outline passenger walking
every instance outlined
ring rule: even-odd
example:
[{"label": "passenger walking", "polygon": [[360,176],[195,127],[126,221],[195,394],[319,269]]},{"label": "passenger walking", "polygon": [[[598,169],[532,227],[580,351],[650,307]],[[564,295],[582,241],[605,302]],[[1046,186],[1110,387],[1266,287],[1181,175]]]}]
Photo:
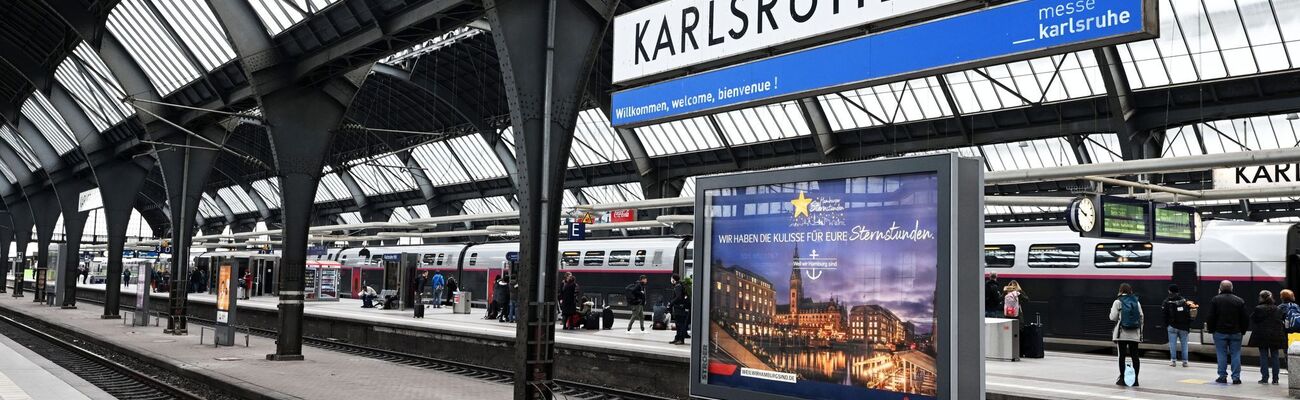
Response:
[{"label": "passenger walking", "polygon": [[1110,314],[1110,320],[1116,322],[1113,332],[1112,339],[1117,345],[1118,353],[1118,364],[1120,374],[1116,384],[1122,386],[1126,384],[1125,379],[1126,369],[1125,358],[1131,358],[1131,365],[1134,375],[1132,386],[1139,386],[1138,376],[1140,371],[1140,363],[1138,355],[1138,346],[1142,339],[1144,323],[1144,316],[1139,298],[1135,295],[1131,286],[1127,283],[1121,283],[1119,290],[1118,298],[1113,302]]},{"label": "passenger walking", "polygon": [[432,294],[432,298],[435,299],[435,308],[441,308],[442,306],[443,293],[445,281],[440,271],[435,271],[433,277],[431,278]]},{"label": "passenger walking", "polygon": [[671,344],[681,345],[685,344],[685,339],[689,338],[689,317],[690,302],[687,291],[678,274],[671,275],[671,282],[673,285],[673,298],[670,304],[672,317],[676,326],[676,334]]},{"label": "passenger walking", "polygon": [[576,329],[581,317],[577,312],[578,308],[578,285],[574,276],[570,273],[566,273],[559,296],[561,312],[564,319],[563,329]]},{"label": "passenger walking", "polygon": [[1232,281],[1225,280],[1220,282],[1219,293],[1211,301],[1206,312],[1206,330],[1212,333],[1216,349],[1218,377],[1216,383],[1227,383],[1229,363],[1231,367],[1232,384],[1240,384],[1242,338],[1249,326],[1249,317],[1244,300],[1234,294]]},{"label": "passenger walking", "polygon": [[1022,303],[1027,302],[1029,298],[1016,280],[1011,280],[1003,290],[1003,315],[1005,318],[1020,319],[1022,315]]},{"label": "passenger walking", "polygon": [[1180,289],[1175,283],[1168,286],[1168,296],[1162,306],[1163,317],[1167,329],[1168,345],[1170,353],[1171,366],[1177,366],[1179,350],[1181,347],[1183,367],[1188,367],[1188,339],[1192,320],[1191,311],[1195,305],[1180,295]]},{"label": "passenger walking", "polygon": [[648,282],[646,275],[640,275],[637,281],[627,287],[627,301],[632,311],[627,331],[631,332],[634,323],[639,322],[641,331],[645,332],[644,321],[644,307],[646,295],[645,291],[645,287]]},{"label": "passenger walking", "polygon": [[1002,303],[1003,297],[1002,288],[998,282],[998,276],[996,272],[986,273],[985,290],[985,305],[986,317],[994,318],[1003,317]]},{"label": "passenger walking", "polygon": [[1286,345],[1286,335],[1284,331],[1284,313],[1275,303],[1271,292],[1264,290],[1259,293],[1258,303],[1251,316],[1251,321],[1253,326],[1251,339],[1249,345],[1258,348],[1260,356],[1260,364],[1261,378],[1258,382],[1263,385],[1269,383],[1270,371],[1272,384],[1277,385],[1279,381],[1280,365],[1279,357]]}]

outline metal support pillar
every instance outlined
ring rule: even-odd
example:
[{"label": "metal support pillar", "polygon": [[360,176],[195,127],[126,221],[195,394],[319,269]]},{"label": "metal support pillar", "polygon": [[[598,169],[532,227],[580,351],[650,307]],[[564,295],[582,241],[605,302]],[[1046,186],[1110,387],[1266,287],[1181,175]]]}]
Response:
[{"label": "metal support pillar", "polygon": [[[60,215],[59,208],[47,205],[57,204],[57,197],[51,187],[28,198],[34,204],[42,205],[32,207],[37,241],[36,258],[38,270],[42,268],[46,270],[58,267],[50,265],[49,249],[53,238],[54,229],[57,224]],[[39,299],[45,295],[37,293],[34,298]],[[36,279],[44,279],[44,277],[37,276]]]},{"label": "metal support pillar", "polygon": [[153,157],[137,157],[131,162],[117,162],[100,166],[98,171],[108,177],[112,177],[115,190],[101,190],[101,195],[104,205],[105,222],[107,229],[107,273],[103,319],[120,319],[120,292],[122,281],[123,262],[122,258],[129,223],[137,193],[153,167]]},{"label": "metal support pillar", "polygon": [[198,208],[202,198],[203,189],[212,170],[213,163],[221,152],[217,150],[208,150],[212,145],[206,141],[223,143],[229,133],[218,125],[212,125],[195,132],[208,140],[198,139],[186,133],[175,131],[163,138],[162,142],[177,144],[169,151],[158,152],[158,156],[170,204],[172,247],[172,262],[170,267],[168,322],[164,332],[176,335],[187,335],[186,315],[187,311],[187,279],[190,266],[190,250]]},{"label": "metal support pillar", "polygon": [[10,246],[13,241],[13,226],[12,221],[9,215],[0,216],[0,221],[6,220],[7,224],[0,223],[0,253],[0,293],[7,293],[9,274],[11,267],[9,259],[9,250]]},{"label": "metal support pillar", "polygon": [[59,261],[62,265],[50,266],[54,268],[60,268],[59,279],[63,282],[65,293],[59,307],[65,309],[76,309],[76,302],[77,284],[80,278],[78,270],[80,263],[80,244],[88,212],[82,212],[78,210],[80,193],[93,187],[88,182],[78,179],[53,184],[58,203],[58,207],[63,216],[64,236],[64,242],[63,255]]},{"label": "metal support pillar", "polygon": [[561,211],[563,179],[575,124],[592,67],[618,1],[610,1],[604,15],[599,14],[584,0],[485,0],[485,5],[505,83],[516,138],[521,231],[519,291],[523,299],[517,326],[514,387],[516,399],[537,400],[554,398],[550,385],[553,377],[557,266],[555,262],[558,242],[557,222]]},{"label": "metal support pillar", "polygon": [[13,236],[16,247],[14,257],[18,260],[14,271],[15,287],[13,293],[13,297],[19,298],[23,297],[24,290],[21,278],[24,276],[26,268],[26,250],[31,239],[34,222],[34,217],[31,211],[28,201],[14,204],[9,207],[13,224]]}]

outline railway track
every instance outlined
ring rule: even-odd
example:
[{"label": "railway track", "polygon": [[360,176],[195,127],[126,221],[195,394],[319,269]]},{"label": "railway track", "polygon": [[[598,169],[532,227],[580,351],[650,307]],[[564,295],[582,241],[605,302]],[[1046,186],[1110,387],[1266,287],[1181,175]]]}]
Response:
[{"label": "railway track", "polygon": [[0,315],[0,334],[12,340],[119,399],[136,400],[198,400],[210,397],[197,395],[178,387],[174,384],[140,372],[135,368],[105,357],[85,346],[74,339],[68,339],[43,332],[34,327],[9,317]]},{"label": "railway track", "polygon": [[[337,341],[304,337],[304,345],[317,348],[385,361],[408,366],[464,376],[491,382],[506,384],[512,384],[514,377],[513,371],[474,365],[465,363],[363,346]],[[672,398],[597,386],[574,381],[557,380],[551,389],[560,399],[605,400],[667,400]],[[277,331],[265,329],[246,327],[250,335],[275,339],[278,335]],[[189,322],[207,326],[215,326],[215,321],[201,318],[189,317]],[[102,303],[88,299],[79,299],[79,301],[98,304]],[[134,308],[123,305],[126,311]]]}]

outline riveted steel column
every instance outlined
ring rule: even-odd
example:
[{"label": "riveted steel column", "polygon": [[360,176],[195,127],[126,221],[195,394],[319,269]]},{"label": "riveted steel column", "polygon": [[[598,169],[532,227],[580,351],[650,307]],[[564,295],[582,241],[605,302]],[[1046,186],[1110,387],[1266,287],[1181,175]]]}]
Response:
[{"label": "riveted steel column", "polygon": [[13,241],[13,224],[10,215],[4,215],[0,217],[0,231],[0,293],[7,293],[9,274],[11,268],[11,264],[9,260],[9,251],[10,245]]},{"label": "riveted steel column", "polygon": [[[37,268],[43,268],[47,270],[55,266],[50,266],[49,248],[60,213],[58,208],[48,205],[57,204],[57,200],[52,188],[46,188],[40,192],[30,196],[29,200],[35,205],[32,210],[36,232],[37,244],[36,254]],[[35,294],[34,299],[41,299],[44,294]],[[35,279],[45,279],[39,276]]]},{"label": "riveted steel column", "polygon": [[60,260],[61,265],[55,265],[50,268],[61,268],[58,278],[64,283],[64,296],[59,305],[64,309],[76,309],[77,282],[80,278],[78,268],[80,264],[80,244],[85,223],[88,213],[79,211],[78,206],[80,193],[92,187],[89,183],[79,179],[73,179],[53,185],[59,208],[63,216],[64,236],[64,242],[63,255]]},{"label": "riveted steel column", "polygon": [[[190,265],[190,247],[194,233],[196,217],[203,190],[212,169],[213,164],[220,152],[210,148],[211,144],[183,132],[174,131],[160,141],[178,145],[170,151],[159,152],[158,156],[168,196],[171,219],[172,249],[169,289],[168,325],[163,332],[178,335],[187,335],[186,313],[187,309],[187,278]],[[195,132],[212,142],[223,143],[228,132],[218,125],[212,125]]]},{"label": "riveted steel column", "polygon": [[502,71],[516,137],[518,176],[516,180],[521,213],[520,292],[524,300],[516,335],[515,376],[515,398],[531,400],[550,399],[554,397],[549,387],[553,378],[557,270],[558,223],[562,199],[561,190],[574,128],[590,72],[617,0],[611,1],[605,15],[598,14],[587,1],[580,0],[485,0],[485,5]]},{"label": "riveted steel column", "polygon": [[22,298],[24,291],[22,281],[26,268],[26,250],[31,239],[34,222],[34,218],[28,201],[24,201],[10,206],[11,215],[14,225],[13,233],[16,246],[16,252],[17,264],[14,270],[15,288],[13,292],[13,297]]}]

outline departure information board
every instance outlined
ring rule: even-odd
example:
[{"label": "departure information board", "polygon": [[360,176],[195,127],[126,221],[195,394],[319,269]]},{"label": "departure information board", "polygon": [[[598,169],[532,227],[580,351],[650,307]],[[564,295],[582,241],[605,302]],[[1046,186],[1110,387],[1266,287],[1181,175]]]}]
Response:
[{"label": "departure information board", "polygon": [[1151,224],[1151,213],[1152,203],[1148,201],[1108,196],[1101,196],[1102,211],[1100,216],[1102,228],[1100,234],[1104,237],[1144,240],[1150,240],[1152,231]]},{"label": "departure information board", "polygon": [[1172,205],[1157,203],[1154,208],[1154,239],[1161,242],[1180,243],[1194,243],[1197,239],[1200,219],[1196,209],[1192,207]]}]

